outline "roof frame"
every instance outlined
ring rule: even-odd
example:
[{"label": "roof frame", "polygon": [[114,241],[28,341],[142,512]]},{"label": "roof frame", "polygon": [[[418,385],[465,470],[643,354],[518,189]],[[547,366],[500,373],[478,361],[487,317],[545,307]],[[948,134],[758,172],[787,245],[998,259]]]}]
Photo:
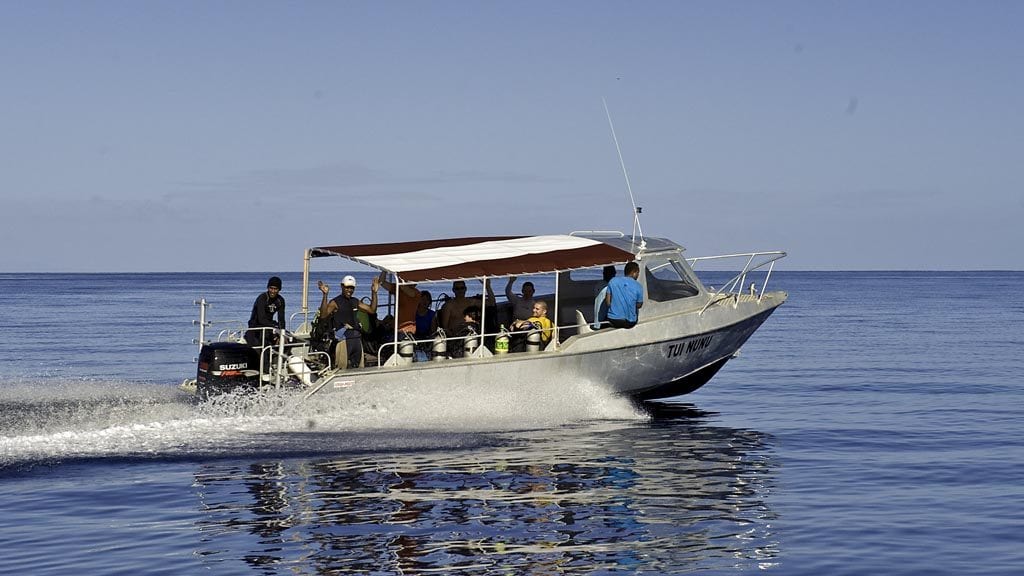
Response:
[{"label": "roof frame", "polygon": [[549,273],[625,263],[633,259],[634,254],[595,239],[568,235],[475,237],[377,244],[325,246],[310,249],[310,257],[338,256],[376,269],[394,273],[403,282],[428,282]]}]

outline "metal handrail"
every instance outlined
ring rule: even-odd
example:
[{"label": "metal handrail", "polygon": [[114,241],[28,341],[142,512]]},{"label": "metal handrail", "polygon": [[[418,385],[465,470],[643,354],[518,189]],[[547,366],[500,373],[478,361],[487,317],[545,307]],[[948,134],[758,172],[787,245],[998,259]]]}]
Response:
[{"label": "metal handrail", "polygon": [[[756,294],[757,301],[761,302],[774,268],[774,262],[788,255],[783,251],[763,251],[701,257],[687,258],[688,264],[695,270],[697,262],[741,258],[745,257],[747,260],[742,269],[734,276],[727,281],[717,290],[709,296],[708,301],[700,311],[701,316],[713,303],[721,301],[721,296],[739,296],[745,283],[748,274],[767,266],[766,275],[759,294]],[[755,266],[755,258],[764,258],[763,261],[758,261]],[[754,288],[752,284],[752,292]]]},{"label": "metal handrail", "polygon": [[[576,324],[562,325],[552,324],[552,335],[547,345],[540,351],[545,352],[558,351],[558,346],[551,347],[552,342],[558,342],[560,331],[575,328],[581,335],[583,328],[592,328],[593,322],[585,322]],[[407,339],[396,342],[388,342],[381,345],[378,350],[382,350],[386,348],[394,348],[392,355],[397,354],[398,345],[411,343],[417,346],[424,344],[433,344],[434,338],[426,339]],[[482,332],[469,336],[446,336],[446,342],[455,341],[464,341],[470,338],[480,338],[482,342],[488,338],[500,336],[503,332],[500,330],[495,332]],[[504,334],[527,334],[531,330],[517,330],[505,329]],[[483,357],[481,350],[487,347],[481,343],[473,354],[477,357]],[[378,355],[378,367],[384,367],[381,359],[383,355]],[[609,325],[607,321],[601,323],[603,327]],[[497,355],[492,351],[490,355]]]},{"label": "metal handrail", "polygon": [[[471,335],[463,336],[445,336],[445,342],[454,341],[460,341],[464,343],[467,340],[473,338],[479,338],[481,343],[474,352],[477,357],[483,357],[483,354],[479,351],[487,347],[483,343],[486,338],[490,336],[497,336],[501,334],[501,331],[494,333],[483,332]],[[416,346],[423,344],[433,344],[435,337],[427,339],[405,339],[398,341],[394,341],[381,344],[378,350],[382,350],[388,348],[395,348],[389,359],[398,353],[398,347],[403,344],[412,344]],[[378,367],[383,367],[381,361],[382,355],[378,354]],[[513,331],[507,331],[510,335]]]},{"label": "metal handrail", "polygon": [[[277,343],[253,347],[259,352],[260,362],[259,370],[261,377],[265,374],[271,376],[271,380],[276,386],[280,386],[289,376],[286,358],[298,356],[305,364],[305,370],[319,378],[330,370],[331,356],[325,352],[314,350],[309,350],[300,354],[285,353],[286,348],[308,346],[308,342],[301,339],[291,343],[286,343],[287,330],[266,327],[268,328],[253,328],[253,330],[269,330],[280,335]],[[317,357],[323,357],[322,361],[317,363],[322,363],[327,367],[316,370],[309,368],[308,361]],[[269,358],[271,362],[268,366],[264,362],[264,358]]]},{"label": "metal handrail", "polygon": [[622,238],[626,236],[623,232],[615,230],[580,230],[578,231],[572,231],[568,234],[569,236],[600,237],[605,237],[603,236]]},{"label": "metal handrail", "polygon": [[[310,344],[300,336],[295,343],[286,344],[288,331],[273,327],[263,327],[249,328],[244,323],[237,320],[210,321],[205,318],[205,311],[211,304],[197,301],[196,304],[201,306],[200,315],[202,320],[192,322],[199,325],[201,337],[199,342],[200,346],[209,343],[205,338],[205,329],[217,325],[231,324],[234,329],[221,330],[215,341],[243,341],[246,331],[253,330],[262,332],[269,331],[280,335],[277,343],[253,347],[259,354],[259,370],[261,381],[264,376],[270,376],[270,382],[277,386],[281,386],[289,376],[285,358],[296,355],[306,363],[307,369],[319,379],[333,370],[330,365],[333,360],[330,354],[321,351],[307,350],[298,354],[285,354],[287,347],[298,347]],[[560,326],[553,321],[551,339],[539,352],[551,352],[558,351],[561,331],[575,328],[580,335],[591,332],[592,322],[586,322]],[[478,334],[469,336],[446,336],[448,342],[463,342],[469,338],[480,338],[480,344],[470,358],[480,358],[496,355],[484,344],[488,338],[500,336],[504,331],[499,330],[495,332],[482,331]],[[382,344],[378,350],[378,368],[384,367],[379,351],[389,348],[393,349],[392,355],[398,354],[398,346],[408,343],[418,347],[425,344],[430,345],[435,341],[433,337],[426,339],[418,339],[394,341]],[[325,359],[326,368],[315,370],[308,368],[308,360],[320,357]],[[503,333],[512,334],[525,334],[531,330],[507,330]]]}]

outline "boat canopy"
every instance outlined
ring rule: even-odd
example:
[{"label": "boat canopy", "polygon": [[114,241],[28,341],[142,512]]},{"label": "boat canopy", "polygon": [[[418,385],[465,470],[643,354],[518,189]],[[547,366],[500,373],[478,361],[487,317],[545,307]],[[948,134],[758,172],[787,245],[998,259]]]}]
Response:
[{"label": "boat canopy", "polygon": [[412,283],[557,272],[598,266],[623,264],[635,258],[632,253],[591,238],[568,235],[545,235],[537,236],[475,237],[377,244],[326,246],[309,249],[310,257],[339,256],[381,270],[395,273],[401,281]]}]

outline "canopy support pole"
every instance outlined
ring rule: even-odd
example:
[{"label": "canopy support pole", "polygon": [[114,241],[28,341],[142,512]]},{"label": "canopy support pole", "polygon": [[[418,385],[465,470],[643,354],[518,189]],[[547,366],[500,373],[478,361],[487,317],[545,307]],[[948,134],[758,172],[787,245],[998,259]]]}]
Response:
[{"label": "canopy support pole", "polygon": [[302,296],[302,313],[304,318],[304,322],[308,323],[309,319],[308,296],[309,270],[310,266],[310,249],[304,250],[303,267]]}]

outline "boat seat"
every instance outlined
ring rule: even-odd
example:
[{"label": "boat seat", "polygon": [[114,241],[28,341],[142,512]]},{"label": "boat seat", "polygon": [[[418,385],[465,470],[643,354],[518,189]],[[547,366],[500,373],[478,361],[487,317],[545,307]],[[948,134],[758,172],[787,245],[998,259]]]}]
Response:
[{"label": "boat seat", "polygon": [[589,322],[587,322],[584,316],[580,310],[576,309],[575,311],[577,328],[579,334],[584,334],[588,333],[593,332],[593,329]]}]

